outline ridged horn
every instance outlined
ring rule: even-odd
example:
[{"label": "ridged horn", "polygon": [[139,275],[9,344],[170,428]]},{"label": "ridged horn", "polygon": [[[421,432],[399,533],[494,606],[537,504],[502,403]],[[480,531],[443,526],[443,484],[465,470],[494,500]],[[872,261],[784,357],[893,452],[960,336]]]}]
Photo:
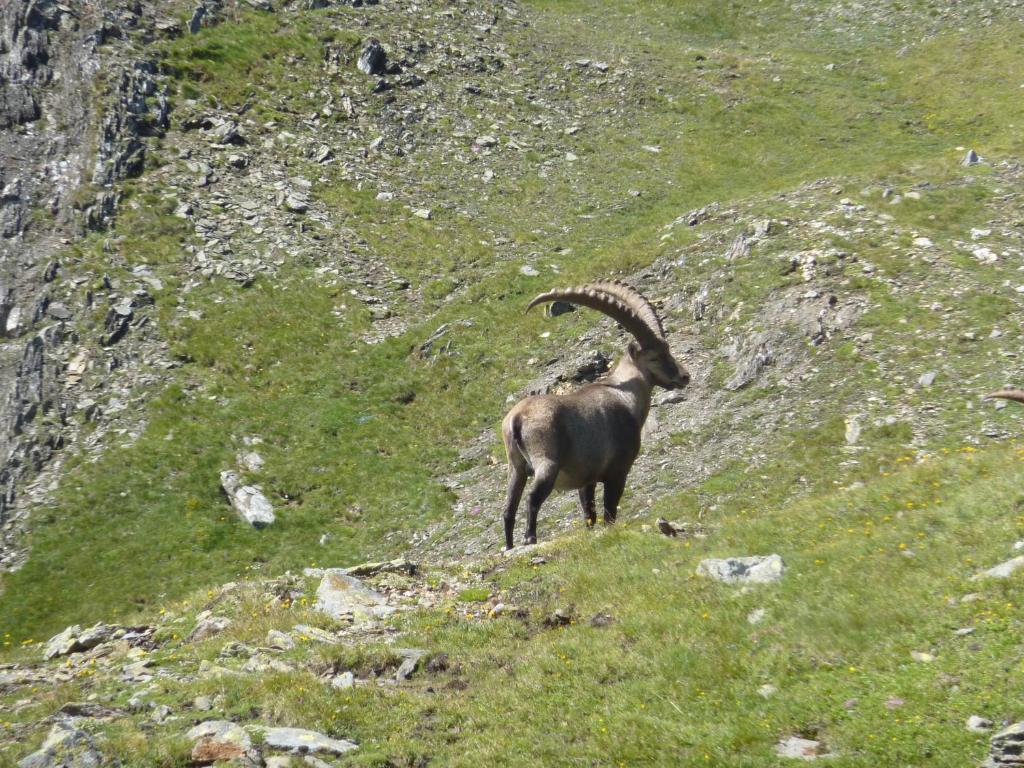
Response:
[{"label": "ridged horn", "polygon": [[583,286],[566,289],[556,289],[540,294],[531,301],[527,307],[527,312],[538,304],[560,300],[570,303],[586,306],[601,312],[612,318],[630,333],[645,347],[656,347],[665,345],[665,339],[650,325],[624,300],[616,295],[596,287],[601,284],[589,284]]},{"label": "ridged horn", "polygon": [[1001,389],[988,394],[984,395],[984,399],[997,398],[1010,400],[1018,402],[1024,403],[1024,390],[1008,388],[1009,389]]},{"label": "ridged horn", "polygon": [[665,339],[665,333],[660,317],[651,302],[638,291],[626,283],[616,280],[600,281],[588,284],[589,287],[595,288],[618,298],[634,311],[651,329],[660,338]]}]

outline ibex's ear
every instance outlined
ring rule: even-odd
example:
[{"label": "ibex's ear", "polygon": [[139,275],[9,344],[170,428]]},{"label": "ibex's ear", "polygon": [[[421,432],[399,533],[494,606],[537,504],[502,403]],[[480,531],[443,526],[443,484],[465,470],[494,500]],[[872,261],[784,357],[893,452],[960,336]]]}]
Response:
[{"label": "ibex's ear", "polygon": [[639,343],[635,341],[630,341],[627,347],[627,351],[630,357],[635,359],[639,355],[641,351],[641,347]]}]

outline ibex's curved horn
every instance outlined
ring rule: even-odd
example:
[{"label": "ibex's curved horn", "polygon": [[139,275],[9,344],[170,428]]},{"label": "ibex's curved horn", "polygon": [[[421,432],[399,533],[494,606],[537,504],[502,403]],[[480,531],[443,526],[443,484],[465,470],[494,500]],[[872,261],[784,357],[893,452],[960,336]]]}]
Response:
[{"label": "ibex's curved horn", "polygon": [[1001,389],[991,393],[984,395],[984,399],[997,398],[1005,399],[1014,401],[1024,403],[1024,390],[1008,388],[1009,389]]},{"label": "ibex's curved horn", "polygon": [[541,303],[560,300],[589,307],[605,314],[614,319],[636,338],[643,347],[657,347],[665,345],[664,336],[659,333],[660,325],[652,326],[624,299],[601,288],[598,283],[567,289],[556,289],[540,294],[531,301],[526,311]]},{"label": "ibex's curved horn", "polygon": [[664,329],[660,318],[651,302],[638,291],[627,284],[617,280],[589,283],[587,287],[592,287],[614,296],[622,301],[634,311],[660,338],[664,339],[665,335]]}]

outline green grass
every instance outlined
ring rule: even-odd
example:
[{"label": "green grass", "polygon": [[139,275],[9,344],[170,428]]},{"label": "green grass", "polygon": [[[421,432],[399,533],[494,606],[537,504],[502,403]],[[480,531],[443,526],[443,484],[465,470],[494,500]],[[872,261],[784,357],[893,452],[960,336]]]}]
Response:
[{"label": "green grass", "polygon": [[[246,288],[215,280],[187,295],[200,320],[183,320],[173,311],[187,228],[146,175],[135,182],[113,232],[74,245],[69,264],[115,277],[143,263],[166,282],[156,298],[161,328],[182,366],[148,404],[146,430],[131,448],[112,447],[95,463],[74,456],[53,505],[34,516],[28,564],[2,579],[0,634],[10,649],[78,623],[152,616],[157,607],[236,577],[396,554],[412,531],[448,517],[452,497],[437,478],[470,465],[458,449],[500,418],[507,398],[536,373],[526,361],[554,357],[596,322],[585,312],[553,322],[521,311],[528,297],[552,285],[640,269],[663,255],[688,259],[663,282],[664,293],[691,294],[723,265],[727,243],[753,218],[819,220],[843,228],[830,187],[894,221],[896,243],[875,231],[800,236],[777,231],[715,286],[742,330],[759,326],[762,307],[801,279],[782,270],[792,252],[836,247],[857,257],[837,276],[835,290],[866,299],[855,334],[874,333],[870,345],[847,339],[807,350],[807,362],[826,372],[790,390],[760,385],[734,394],[734,403],[765,412],[794,397],[788,428],[765,436],[726,413],[646,449],[654,453],[746,434],[749,449],[701,481],[680,487],[668,474],[650,505],[633,488],[626,511],[703,522],[709,537],[679,544],[630,524],[602,535],[572,534],[541,569],[518,563],[458,593],[462,603],[410,616],[402,644],[450,654],[450,671],[410,689],[333,692],[308,674],[203,683],[236,715],[327,730],[363,743],[349,765],[536,763],[776,765],[771,746],[786,734],[817,736],[836,752],[835,765],[963,765],[981,761],[986,740],[962,728],[967,715],[1020,719],[1019,580],[979,585],[966,581],[973,571],[1006,558],[1019,529],[1020,460],[1010,447],[912,463],[910,456],[957,451],[978,432],[977,388],[1006,378],[1006,360],[986,332],[1020,306],[1013,263],[984,268],[952,245],[1000,211],[1002,190],[987,168],[960,169],[961,145],[1001,158],[1020,152],[1020,24],[952,30],[893,57],[889,30],[866,28],[854,44],[824,25],[793,37],[794,17],[780,5],[537,3],[509,44],[524,66],[544,68],[586,56],[653,72],[625,95],[570,68],[547,109],[523,99],[507,107],[507,121],[546,149],[499,157],[496,187],[477,185],[430,146],[396,169],[435,213],[427,222],[355,185],[334,165],[312,171],[300,160],[290,170],[317,178],[313,193],[424,296],[407,334],[372,346],[360,340],[372,321],[347,284],[327,285],[300,260]],[[165,46],[179,98],[242,107],[290,129],[317,101],[308,97],[324,43],[355,44],[342,13],[324,11],[284,25],[285,16],[248,13]],[[278,508],[278,524],[255,532],[233,518],[217,479],[251,435],[261,436],[265,469],[253,476]],[[702,556],[771,551],[782,553],[790,569],[781,585],[742,594],[692,576]],[[188,747],[170,727],[149,744],[131,722],[114,727],[113,754],[144,754],[148,765],[183,765]],[[567,145],[580,159],[571,165],[530,121],[585,94],[588,128]],[[737,221],[663,230],[674,217],[713,201],[738,208]],[[720,323],[692,324],[684,308],[669,320],[715,351],[731,338]],[[273,621],[287,629],[296,614],[274,611],[237,628],[237,639],[258,642]],[[936,408],[925,443],[917,442],[911,418],[883,419],[927,400]],[[424,361],[411,351],[447,321],[452,353]],[[465,619],[495,592],[528,618]],[[390,663],[381,648],[325,659],[365,670]],[[916,236],[929,236],[942,252],[936,265],[907,255]],[[863,413],[860,446],[845,448],[844,419]],[[543,616],[571,606],[578,623],[549,629]],[[918,374],[939,368],[943,389],[914,391]],[[468,108],[460,117],[484,133],[494,117]],[[514,261],[495,262],[495,237],[507,238]],[[922,195],[891,206],[883,187]],[[824,190],[801,197],[792,190],[827,176]],[[862,261],[903,290],[859,274]],[[540,278],[520,275],[521,259],[544,267]],[[712,357],[716,380],[731,376],[731,365]],[[981,591],[981,602],[951,605],[947,599]],[[598,611],[615,617],[609,628],[588,625]],[[911,661],[913,649],[937,654],[931,665]],[[179,704],[195,694],[185,687],[165,694]],[[762,625],[745,621],[755,607],[767,610]],[[1016,430],[1010,413],[985,417]],[[978,628],[968,639],[951,632],[968,623]],[[756,693],[767,682],[779,689],[769,700]]]},{"label": "green grass", "polygon": [[[527,558],[481,564],[482,585],[461,591],[459,602],[494,592],[501,601],[525,610],[492,618],[454,602],[406,616],[402,645],[447,654],[447,670],[420,674],[400,688],[369,685],[336,692],[308,672],[212,677],[190,684],[165,683],[152,700],[179,708],[199,693],[217,698],[219,714],[316,729],[361,743],[341,764],[371,766],[412,764],[419,758],[446,765],[568,763],[753,766],[778,765],[773,746],[789,734],[820,739],[841,766],[921,764],[951,766],[978,763],[987,750],[987,737],[967,731],[963,724],[972,713],[997,721],[1020,719],[1020,578],[971,581],[978,571],[1011,556],[1011,542],[1024,534],[1022,449],[1009,446],[978,452],[968,448],[918,462],[902,461],[863,487],[815,492],[788,504],[720,514],[704,539],[671,540],[638,523],[573,534],[545,550],[546,564],[530,565]],[[231,639],[258,646],[267,629],[309,620],[306,607],[275,605],[244,589],[226,600],[209,593],[171,607],[164,621],[188,629],[190,616],[205,604],[236,619],[219,639],[196,646],[181,643],[178,631],[160,630],[167,645],[153,656],[157,669],[190,669],[202,659],[223,665],[216,651]],[[108,727],[107,754],[130,761],[141,751],[152,766],[184,766],[190,746],[173,724],[158,727],[142,744],[137,719],[125,718]],[[738,553],[782,554],[787,567],[781,583],[747,589],[717,584],[694,574],[700,559]],[[301,644],[282,660],[354,672],[361,678],[392,674],[398,660],[387,646],[332,647]],[[91,691],[116,702],[126,695],[117,680],[84,672],[37,704],[37,716]],[[566,626],[550,626],[544,620],[557,607],[575,618]],[[610,625],[592,626],[596,614],[611,616]],[[934,662],[914,661],[912,652],[931,653]],[[765,612],[757,624],[747,618],[755,609]],[[975,629],[968,637],[954,633],[964,626]]]}]

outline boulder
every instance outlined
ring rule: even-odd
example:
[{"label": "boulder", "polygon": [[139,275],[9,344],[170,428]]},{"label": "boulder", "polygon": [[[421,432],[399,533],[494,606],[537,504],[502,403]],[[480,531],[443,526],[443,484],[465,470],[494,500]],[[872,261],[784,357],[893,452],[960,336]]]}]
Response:
[{"label": "boulder", "polygon": [[395,609],[387,604],[385,596],[368,587],[357,579],[344,573],[344,569],[326,569],[317,591],[317,599],[315,608],[335,618],[341,618],[350,615],[358,621],[362,621],[385,617],[394,613]]},{"label": "boulder", "polygon": [[237,514],[246,522],[256,528],[262,528],[275,522],[275,516],[271,503],[256,487],[244,485],[239,474],[231,470],[221,472],[220,478],[222,486]]},{"label": "boulder", "polygon": [[76,727],[71,719],[62,719],[54,724],[39,750],[27,756],[17,763],[18,768],[99,768],[105,763],[92,738],[88,733]]},{"label": "boulder", "polygon": [[990,744],[990,751],[986,761],[982,764],[982,768],[1002,768],[1006,766],[1019,766],[1024,765],[1024,720],[1010,725],[992,736]]},{"label": "boulder", "polygon": [[379,40],[372,38],[367,41],[362,51],[357,62],[357,68],[366,75],[379,75],[385,73],[387,66],[387,55],[385,50]]}]

